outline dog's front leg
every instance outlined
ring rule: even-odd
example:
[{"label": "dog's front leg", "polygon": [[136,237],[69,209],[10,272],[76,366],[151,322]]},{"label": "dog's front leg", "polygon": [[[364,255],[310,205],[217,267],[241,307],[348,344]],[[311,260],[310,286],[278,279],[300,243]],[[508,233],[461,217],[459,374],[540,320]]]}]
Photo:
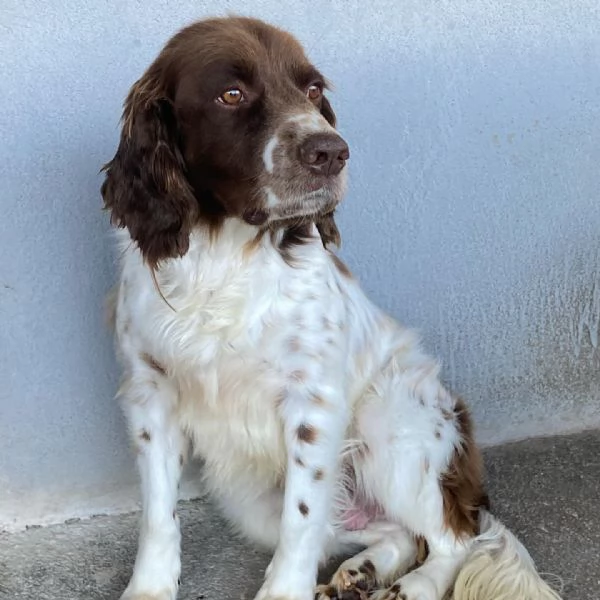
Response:
[{"label": "dog's front leg", "polygon": [[319,561],[323,556],[325,545],[332,533],[331,526],[332,501],[338,463],[349,414],[340,368],[336,368],[332,357],[324,357],[323,362],[316,361],[291,376],[291,382],[280,408],[284,426],[287,456],[287,466],[283,512],[278,546],[266,574],[266,579],[255,600],[313,600]]}]

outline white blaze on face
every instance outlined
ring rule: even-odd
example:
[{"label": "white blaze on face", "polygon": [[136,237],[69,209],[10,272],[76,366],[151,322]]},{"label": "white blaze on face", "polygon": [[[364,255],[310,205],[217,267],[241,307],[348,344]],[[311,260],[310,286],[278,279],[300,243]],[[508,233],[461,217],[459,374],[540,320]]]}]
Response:
[{"label": "white blaze on face", "polygon": [[274,152],[279,143],[279,139],[277,135],[274,135],[268,142],[265,147],[263,153],[263,162],[265,166],[267,173],[272,174],[274,169]]}]

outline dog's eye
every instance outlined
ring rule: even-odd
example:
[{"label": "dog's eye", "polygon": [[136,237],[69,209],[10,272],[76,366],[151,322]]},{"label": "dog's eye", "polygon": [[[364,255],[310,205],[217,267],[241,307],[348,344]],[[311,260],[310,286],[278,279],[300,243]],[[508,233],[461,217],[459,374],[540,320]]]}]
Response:
[{"label": "dog's eye", "polygon": [[244,95],[242,91],[238,88],[232,88],[225,91],[218,99],[222,103],[231,106],[236,106],[244,101]]},{"label": "dog's eye", "polygon": [[311,84],[307,89],[306,94],[309,99],[314,101],[315,100],[319,99],[322,94],[322,89],[320,85],[315,83],[316,84]]}]

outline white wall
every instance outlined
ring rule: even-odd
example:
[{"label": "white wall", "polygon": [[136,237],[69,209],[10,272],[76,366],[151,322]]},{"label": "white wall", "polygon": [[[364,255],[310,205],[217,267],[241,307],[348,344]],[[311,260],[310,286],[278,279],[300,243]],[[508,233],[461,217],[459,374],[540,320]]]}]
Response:
[{"label": "white wall", "polygon": [[600,166],[600,9],[597,0],[465,0],[313,1],[200,2],[164,0],[84,2],[4,0],[0,9],[0,204],[0,527],[129,507],[134,498],[132,458],[126,447],[123,421],[113,397],[118,377],[108,333],[103,326],[102,299],[114,276],[113,254],[99,194],[99,168],[115,151],[121,102],[127,90],[172,33],[195,18],[230,11],[261,16],[292,30],[336,85],[334,100],[342,131],[352,147],[351,190],[340,216],[346,259],[375,299],[398,317],[422,330],[428,348],[443,357],[446,379],[471,402],[484,443],[600,425],[598,330],[600,317]]}]

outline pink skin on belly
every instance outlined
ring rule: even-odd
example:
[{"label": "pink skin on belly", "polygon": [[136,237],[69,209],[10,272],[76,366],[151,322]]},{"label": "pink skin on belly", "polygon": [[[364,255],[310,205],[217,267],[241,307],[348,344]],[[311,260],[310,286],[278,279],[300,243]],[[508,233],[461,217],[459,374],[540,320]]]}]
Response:
[{"label": "pink skin on belly", "polygon": [[345,529],[352,531],[365,529],[368,523],[376,519],[381,516],[381,510],[374,506],[353,506],[342,513],[342,521]]}]

